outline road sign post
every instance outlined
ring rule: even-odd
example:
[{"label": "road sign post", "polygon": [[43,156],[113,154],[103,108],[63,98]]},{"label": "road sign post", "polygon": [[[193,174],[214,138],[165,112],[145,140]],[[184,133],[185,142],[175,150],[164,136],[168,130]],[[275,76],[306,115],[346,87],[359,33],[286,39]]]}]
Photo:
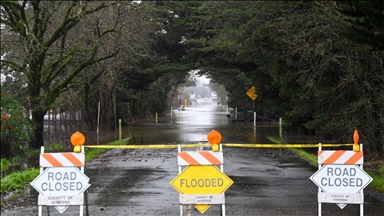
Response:
[{"label": "road sign post", "polygon": [[254,87],[253,85],[246,93],[253,101],[257,98],[256,89],[255,85]]},{"label": "road sign post", "polygon": [[171,181],[171,185],[180,192],[179,199],[179,203],[184,204],[194,204],[197,209],[203,214],[212,204],[220,204],[224,205],[225,201],[224,192],[234,183],[230,178],[214,165],[204,165],[200,166],[196,165],[191,165],[186,168],[177,176]]},{"label": "road sign post", "polygon": [[79,215],[83,215],[84,195],[83,193],[87,190],[90,185],[89,183],[89,179],[84,173],[85,157],[84,148],[85,136],[79,132],[75,132],[71,137],[71,142],[74,147],[74,152],[54,153],[44,153],[44,146],[41,147],[40,162],[40,174],[29,184],[39,192],[38,200],[39,210],[38,216],[42,216],[42,206],[54,206],[61,214],[71,205],[79,205],[80,207]]},{"label": "road sign post", "polygon": [[[360,215],[363,215],[363,206],[364,202],[363,189],[373,180],[363,169],[363,156],[362,145],[358,148],[354,147],[354,149],[358,149],[361,151],[348,151],[344,150],[338,151],[323,151],[320,144],[318,155],[319,170],[309,178],[319,187],[318,196],[318,215],[321,216],[321,203],[335,203],[342,209],[348,204],[360,204]],[[354,138],[356,143],[359,141]],[[355,132],[355,138],[356,136],[356,130]]]},{"label": "road sign post", "polygon": [[[221,134],[217,131],[213,130],[208,135],[208,140],[212,146],[212,151],[181,151],[181,146],[178,147],[178,159],[179,175],[174,178],[170,183],[179,193],[180,211],[183,215],[182,204],[194,204],[195,208],[203,214],[207,210],[209,209],[212,204],[222,204],[221,213],[224,216],[225,214],[225,197],[224,192],[234,183],[223,171],[223,159],[222,144],[218,145],[221,141]],[[181,166],[187,166],[182,172],[181,170]],[[217,167],[214,165],[220,165],[220,169]]]},{"label": "road sign post", "polygon": [[256,87],[254,86],[252,86],[246,93],[252,100],[253,101],[253,105],[254,119],[254,127],[256,127],[256,115],[254,102],[257,97],[256,91]]}]

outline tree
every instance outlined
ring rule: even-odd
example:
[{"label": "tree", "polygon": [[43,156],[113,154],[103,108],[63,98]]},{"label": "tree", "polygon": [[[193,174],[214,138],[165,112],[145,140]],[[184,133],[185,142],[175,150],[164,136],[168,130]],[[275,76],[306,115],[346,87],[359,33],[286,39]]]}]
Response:
[{"label": "tree", "polygon": [[360,129],[360,133],[363,134],[363,142],[366,147],[364,148],[379,155],[384,155],[384,144],[382,141],[384,137],[384,120],[383,116],[384,110],[384,76],[383,72],[384,46],[384,5],[378,1],[365,1],[358,0],[354,1],[336,1],[335,8],[335,20],[339,21],[343,26],[341,34],[353,44],[350,49],[353,54],[348,63],[348,72],[343,78],[345,89],[353,85],[353,95],[360,91],[362,97],[353,97],[354,101],[347,108],[349,117],[353,116],[355,127]]},{"label": "tree", "polygon": [[308,1],[256,1],[254,2],[205,2],[190,9],[190,16],[184,19],[184,25],[187,30],[185,43],[192,47],[187,53],[187,59],[198,63],[201,74],[206,74],[215,82],[222,83],[230,94],[230,106],[240,106],[250,100],[244,93],[254,84],[257,88],[258,94],[256,110],[264,112],[271,117],[282,117],[290,122],[291,129],[296,128],[300,131],[317,135],[340,142],[350,142],[352,130],[359,128],[368,151],[382,154],[383,124],[383,64],[382,39],[383,5],[377,2],[373,3],[366,1],[330,1],[326,2]]},{"label": "tree", "polygon": [[[280,117],[283,112],[283,106],[273,106],[274,103],[279,103],[281,99],[278,94],[278,90],[273,84],[272,76],[275,72],[271,70],[279,67],[279,62],[278,51],[282,48],[273,34],[274,29],[269,26],[273,20],[281,17],[280,9],[284,3],[275,2],[271,3],[267,2],[205,2],[196,9],[194,14],[186,20],[185,26],[189,27],[185,43],[193,47],[188,53],[187,59],[194,61],[199,63],[200,74],[205,74],[213,81],[224,85],[229,94],[229,106],[244,106],[244,109],[253,109],[253,103],[245,93],[251,86],[255,85],[259,96],[256,102],[256,109],[259,113],[263,113],[275,117]],[[288,5],[293,3],[285,3]]]},{"label": "tree", "polygon": [[22,73],[26,79],[28,91],[29,106],[31,110],[34,129],[33,139],[30,143],[30,148],[38,148],[43,144],[43,135],[44,116],[59,95],[71,88],[75,78],[91,65],[117,55],[118,49],[116,48],[107,53],[100,53],[101,48],[104,43],[103,39],[117,31],[118,25],[103,27],[97,19],[93,26],[85,27],[91,32],[84,41],[76,41],[76,27],[88,17],[99,15],[112,6],[118,4],[118,1],[91,2],[87,1],[1,1],[0,5],[2,36],[1,65],[2,71]]},{"label": "tree", "polygon": [[168,5],[161,2],[150,2],[144,1],[125,10],[120,19],[124,20],[125,25],[120,28],[121,36],[112,42],[117,45],[109,45],[109,47],[119,46],[120,51],[112,61],[107,61],[102,64],[94,64],[86,69],[92,71],[105,71],[86,82],[80,83],[73,89],[72,93],[79,96],[83,108],[88,128],[92,129],[96,125],[97,105],[100,101],[101,107],[101,123],[105,123],[103,129],[110,130],[116,126],[116,119],[127,119],[145,117],[151,113],[160,112],[166,109],[168,92],[184,82],[185,77],[189,70],[189,65],[181,62],[185,48],[180,44],[182,31],[177,31],[175,24],[178,20]]},{"label": "tree", "polygon": [[368,46],[369,50],[374,51],[384,51],[384,13],[383,15],[384,5],[379,1],[371,1],[355,0],[353,1],[336,1],[336,10],[340,12],[340,17],[344,22],[345,28],[343,34],[346,38],[359,44],[363,44]]}]

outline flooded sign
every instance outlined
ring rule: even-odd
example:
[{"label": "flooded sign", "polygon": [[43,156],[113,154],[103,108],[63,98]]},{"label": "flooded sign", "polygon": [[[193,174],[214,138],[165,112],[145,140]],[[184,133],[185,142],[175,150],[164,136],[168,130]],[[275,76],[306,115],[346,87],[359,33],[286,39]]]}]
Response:
[{"label": "flooded sign", "polygon": [[234,183],[232,179],[229,178],[226,174],[222,172],[215,166],[206,165],[208,166],[189,166],[186,168],[177,176],[171,181],[171,185],[182,194],[219,194],[223,193]]},{"label": "flooded sign", "polygon": [[202,214],[209,209],[212,204],[225,204],[224,193],[234,182],[229,177],[214,165],[206,165],[202,166],[188,166],[177,176],[169,183],[182,194],[179,195],[179,202],[182,204],[194,204],[194,207]]}]

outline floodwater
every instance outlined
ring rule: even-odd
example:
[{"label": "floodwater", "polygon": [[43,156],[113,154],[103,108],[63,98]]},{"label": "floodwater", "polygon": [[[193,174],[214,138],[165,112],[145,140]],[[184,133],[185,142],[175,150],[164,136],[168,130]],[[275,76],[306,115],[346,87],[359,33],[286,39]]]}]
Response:
[{"label": "floodwater", "polygon": [[[244,117],[239,114],[237,117],[227,107],[211,102],[192,104],[182,110],[175,109],[159,116],[156,124],[156,119],[149,119],[139,122],[132,121],[128,126],[122,128],[122,138],[127,137],[133,137],[129,140],[129,144],[177,144],[203,142],[207,142],[207,134],[213,130],[219,131],[222,136],[222,143],[272,143],[267,138],[267,136],[279,137],[279,126],[277,122],[256,122],[256,127],[254,127],[254,123],[252,119],[248,121],[243,121]],[[118,136],[118,133],[110,136],[110,140]]]}]

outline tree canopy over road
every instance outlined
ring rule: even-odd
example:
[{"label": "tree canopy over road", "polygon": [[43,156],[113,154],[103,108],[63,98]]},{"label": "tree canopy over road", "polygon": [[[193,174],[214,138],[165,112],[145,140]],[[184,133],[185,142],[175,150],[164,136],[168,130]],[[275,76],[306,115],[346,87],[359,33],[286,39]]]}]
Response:
[{"label": "tree canopy over road", "polygon": [[2,84],[2,93],[10,96],[32,110],[32,121],[35,128],[30,147],[39,148],[42,143],[43,118],[49,108],[64,105],[76,105],[84,111],[89,130],[94,130],[96,103],[101,102],[105,115],[104,120],[110,129],[116,124],[116,118],[129,118],[121,111],[130,107],[132,115],[143,117],[149,113],[167,111],[178,87],[188,81],[188,75],[191,70],[197,70],[225,88],[229,95],[229,106],[252,109],[252,100],[245,94],[251,86],[256,86],[258,96],[255,102],[255,111],[266,117],[274,119],[281,117],[289,123],[289,129],[309,134],[314,134],[341,142],[351,142],[354,129],[359,129],[361,142],[365,144],[365,151],[380,155],[384,155],[384,5],[378,1],[153,1],[1,1],[1,76],[11,75]]}]

